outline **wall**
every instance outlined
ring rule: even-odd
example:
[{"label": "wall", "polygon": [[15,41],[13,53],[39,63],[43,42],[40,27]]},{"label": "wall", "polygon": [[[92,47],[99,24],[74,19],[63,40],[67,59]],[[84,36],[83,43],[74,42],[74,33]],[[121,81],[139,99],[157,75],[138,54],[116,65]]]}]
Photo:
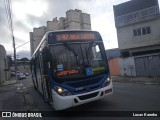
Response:
[{"label": "wall", "polygon": [[43,27],[35,28],[33,30],[33,34],[34,46],[34,50],[37,48],[44,35],[46,32],[46,28],[44,25]]},{"label": "wall", "polygon": [[68,30],[69,29],[81,29],[81,24],[77,22],[73,21],[72,20],[69,24]]},{"label": "wall", "polygon": [[47,26],[46,31],[54,31],[59,29],[59,21],[58,20],[56,21],[47,21]]},{"label": "wall", "polygon": [[160,77],[160,54],[157,55],[153,55],[145,56],[135,57],[136,75],[138,76],[141,77]]},{"label": "wall", "polygon": [[82,24],[81,28],[87,30],[91,30],[91,24],[90,15],[85,13],[82,13],[81,16],[81,26]]},{"label": "wall", "polygon": [[33,32],[30,32],[30,44],[31,56],[33,55],[34,49],[34,41],[33,36]]},{"label": "wall", "polygon": [[70,10],[66,12],[66,17],[68,21],[68,22],[75,21],[79,22],[80,24],[81,20],[81,17],[80,19],[82,11],[80,10]]},{"label": "wall", "polygon": [[113,58],[109,60],[108,61],[109,66],[111,75],[114,76],[120,76],[120,70],[119,61],[119,57],[115,57],[117,58]]},{"label": "wall", "polygon": [[135,66],[134,57],[129,57],[127,58],[121,58],[119,59],[120,71],[121,76],[136,76],[136,71]]},{"label": "wall", "polygon": [[[151,45],[155,45],[160,43],[160,33],[159,35],[160,27],[160,18],[158,19],[154,19],[150,21],[145,21],[130,25],[118,28],[117,29],[118,42],[120,50],[131,48],[139,47],[144,46]],[[133,36],[133,29],[144,27],[146,26],[150,26],[151,28],[151,34],[138,36]]]},{"label": "wall", "polygon": [[9,68],[8,64],[8,60],[6,56],[6,52],[4,46],[0,45],[0,84],[4,82],[4,81],[9,79],[10,75],[8,71],[6,71],[4,70]]}]

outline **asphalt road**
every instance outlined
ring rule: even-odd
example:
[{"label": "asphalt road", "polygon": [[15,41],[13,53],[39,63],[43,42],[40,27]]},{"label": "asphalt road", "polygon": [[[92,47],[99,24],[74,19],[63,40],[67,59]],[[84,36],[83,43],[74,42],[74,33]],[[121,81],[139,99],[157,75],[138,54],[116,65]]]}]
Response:
[{"label": "asphalt road", "polygon": [[[102,99],[75,107],[67,109],[66,111],[160,111],[160,86],[154,85],[145,85],[139,84],[125,83],[121,83],[115,82],[113,85],[114,89],[114,93],[113,94]],[[21,80],[21,81],[25,88],[29,97],[28,97],[34,104],[34,110],[41,111],[54,111],[54,109],[48,104],[43,101],[43,98],[39,92],[34,89],[34,88],[31,80],[29,76],[26,80]]]},{"label": "asphalt road", "polygon": [[[144,85],[140,84],[124,83],[119,83],[117,82],[113,84],[114,90],[114,94],[111,95],[104,98],[100,100],[89,103],[72,108],[66,110],[73,110],[77,111],[80,110],[95,111],[160,111],[160,86],[154,85]],[[43,102],[43,99],[39,92],[37,92],[34,88],[31,80],[29,76],[28,79],[24,80],[21,80],[21,81],[25,88],[27,88],[28,93],[32,96],[33,100],[37,103],[37,106],[39,110],[53,110],[49,105]],[[39,101],[40,103],[42,105],[39,105]]]}]

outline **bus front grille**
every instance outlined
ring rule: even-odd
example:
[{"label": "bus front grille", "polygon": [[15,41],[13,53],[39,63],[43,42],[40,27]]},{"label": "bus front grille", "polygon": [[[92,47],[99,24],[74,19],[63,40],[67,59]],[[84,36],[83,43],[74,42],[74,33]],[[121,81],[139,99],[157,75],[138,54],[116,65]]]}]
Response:
[{"label": "bus front grille", "polygon": [[92,98],[97,96],[99,92],[95,92],[90,94],[79,96],[77,97],[81,100],[84,100]]}]

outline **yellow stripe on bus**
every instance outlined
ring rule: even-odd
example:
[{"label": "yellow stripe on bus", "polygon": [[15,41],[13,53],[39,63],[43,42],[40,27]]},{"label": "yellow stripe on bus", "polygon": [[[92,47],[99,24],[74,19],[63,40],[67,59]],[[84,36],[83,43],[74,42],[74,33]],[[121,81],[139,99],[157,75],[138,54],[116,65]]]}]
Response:
[{"label": "yellow stripe on bus", "polygon": [[96,67],[98,68],[93,68],[93,72],[101,71],[105,70],[105,67]]}]

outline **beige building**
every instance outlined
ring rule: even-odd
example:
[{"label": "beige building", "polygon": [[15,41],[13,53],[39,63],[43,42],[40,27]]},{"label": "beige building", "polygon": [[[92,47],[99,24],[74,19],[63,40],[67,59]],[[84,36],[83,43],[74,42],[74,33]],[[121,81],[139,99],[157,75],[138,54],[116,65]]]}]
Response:
[{"label": "beige building", "polygon": [[159,49],[160,52],[160,33],[159,35],[160,27],[160,15],[158,3],[158,0],[132,0],[115,6],[114,5],[115,23],[117,31],[118,43],[121,52],[122,58],[123,56],[126,57],[133,56],[145,53],[147,54],[147,52],[150,53],[154,50]]},{"label": "beige building", "polygon": [[158,0],[130,0],[130,1],[114,6],[115,26],[116,26],[118,41],[119,48],[121,53],[121,58],[119,64],[120,62],[121,75],[147,77],[160,77],[160,24],[160,14]]},{"label": "beige building", "polygon": [[80,29],[91,30],[91,25],[90,14],[84,13],[81,12],[83,11],[76,9],[74,10],[68,10],[66,13],[66,17],[60,17],[58,21],[57,17],[54,18],[53,21],[47,21],[47,26],[43,26],[38,28],[33,28],[33,32],[30,32],[30,43],[31,55],[32,55],[40,42],[45,33],[48,31],[64,30],[71,29]]},{"label": "beige building", "polygon": [[10,75],[8,71],[5,70],[9,69],[8,62],[8,60],[6,56],[6,51],[4,47],[5,46],[0,45],[0,85],[2,83],[6,80],[8,80]]}]

